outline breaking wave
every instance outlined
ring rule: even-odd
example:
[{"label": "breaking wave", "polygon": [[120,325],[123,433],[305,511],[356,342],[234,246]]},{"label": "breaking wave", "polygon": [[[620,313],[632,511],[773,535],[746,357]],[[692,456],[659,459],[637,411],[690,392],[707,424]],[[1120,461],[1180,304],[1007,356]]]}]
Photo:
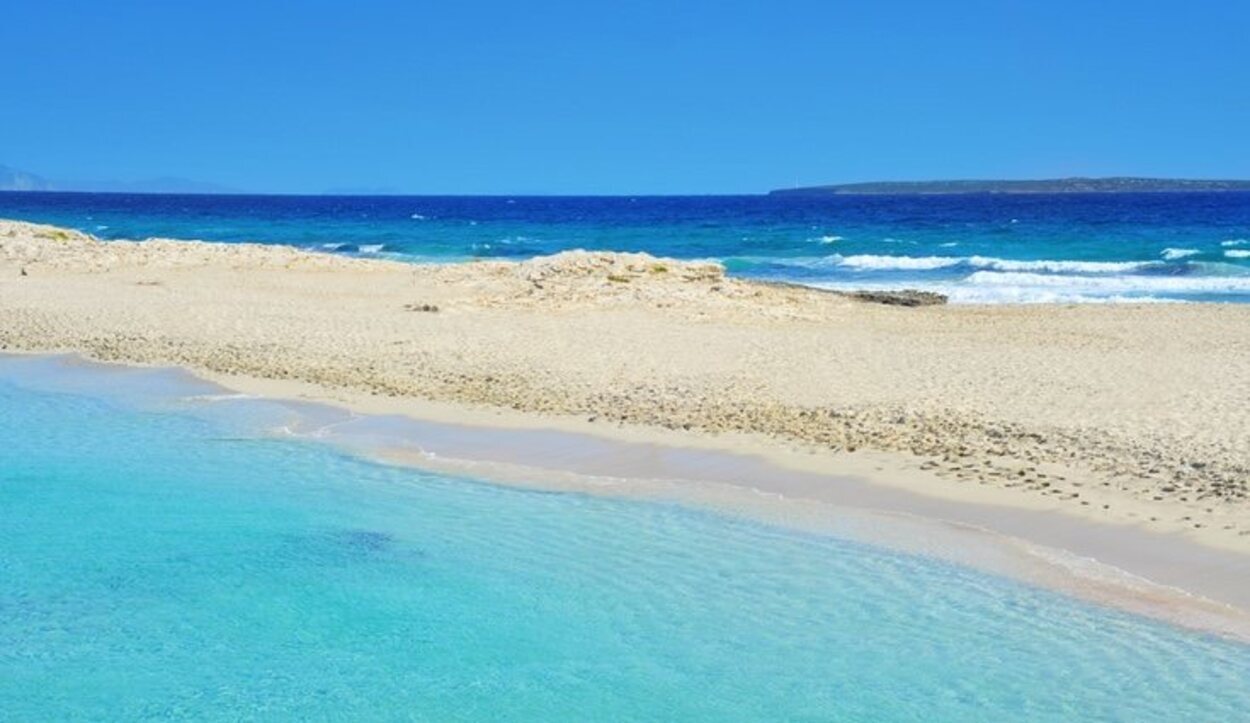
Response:
[{"label": "breaking wave", "polygon": [[935,292],[947,296],[950,303],[962,304],[1041,303],[1141,303],[1168,302],[1222,295],[1250,296],[1250,276],[1236,277],[1180,277],[1055,275],[1020,272],[979,271],[961,280],[945,282],[894,281],[886,284],[866,282],[851,283],[817,282],[813,286],[838,290],[883,289],[897,290],[910,289]]},{"label": "breaking wave", "polygon": [[859,270],[882,271],[924,271],[962,267],[973,269],[1005,271],[1036,271],[1054,273],[1087,273],[1091,274],[1122,273],[1146,270],[1158,266],[1160,262],[1150,261],[1134,261],[1118,262],[1063,260],[1016,260],[982,256],[957,257],[953,256],[927,256],[921,257],[882,255],[834,255],[817,258],[763,259],[742,259],[748,261],[763,261],[779,265],[812,268],[826,268],[835,267]]},{"label": "breaking wave", "polygon": [[[1193,261],[1188,258],[1202,253],[1194,249],[1166,249],[1162,260],[1130,261],[1021,260],[982,256],[955,257],[939,256],[915,257],[874,255],[831,256],[816,260],[787,260],[805,267],[806,277],[797,280],[813,286],[841,290],[890,290],[911,289],[936,292],[947,296],[951,303],[978,304],[1011,303],[1138,303],[1172,301],[1250,299],[1250,271],[1240,264]],[[1250,249],[1227,249],[1224,255],[1230,259],[1250,259]]]},{"label": "breaking wave", "polygon": [[1161,293],[1180,294],[1250,293],[1250,276],[1138,276],[1124,275],[1095,277],[1091,276],[1057,275],[1008,272],[977,272],[966,278],[965,283],[976,286],[1001,286],[1055,288],[1096,293],[1100,295],[1123,294],[1157,294]]}]

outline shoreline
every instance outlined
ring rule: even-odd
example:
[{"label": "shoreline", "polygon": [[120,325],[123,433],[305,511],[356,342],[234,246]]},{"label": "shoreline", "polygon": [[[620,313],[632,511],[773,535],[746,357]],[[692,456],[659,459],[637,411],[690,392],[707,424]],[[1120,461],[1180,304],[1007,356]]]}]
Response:
[{"label": "shoreline", "polygon": [[[1,353],[0,359],[28,359],[47,366],[86,369],[88,374],[122,372],[182,375],[217,392],[173,397],[198,404],[226,402],[278,404],[291,415],[287,423],[264,430],[274,436],[325,444],[366,459],[491,483],[559,493],[579,493],[649,502],[666,502],[759,521],[794,531],[826,535],[968,567],[1103,606],[1250,644],[1250,589],[1236,582],[1250,578],[1250,556],[1132,527],[1103,525],[1068,514],[991,498],[941,498],[926,493],[925,480],[896,456],[874,455],[855,462],[751,439],[715,440],[699,435],[674,435],[643,428],[591,426],[575,420],[341,393],[306,384],[201,373],[185,368],[97,361],[75,354]],[[164,387],[155,396],[163,399],[171,392]]]},{"label": "shoreline", "polygon": [[[1250,558],[1250,361],[1250,306],[1177,304],[1024,307],[884,306],[805,288],[770,285],[726,277],[721,266],[632,254],[570,252],[518,262],[475,262],[446,266],[354,259],[284,247],[163,240],[106,242],[66,229],[0,220],[0,352],[75,352],[99,361],[181,367],[243,391],[343,405],[371,414],[390,414],[490,428],[542,428],[599,438],[769,457],[780,494],[837,505],[850,476],[873,481],[860,495],[916,498],[904,504],[930,516],[1011,534],[1135,570],[1150,564],[1129,540],[1165,559],[1182,548],[1190,558],[1152,576],[1197,592],[1224,584],[1240,600],[1250,593],[1214,561]],[[1060,534],[1071,523],[1099,534]]]},{"label": "shoreline", "polygon": [[262,378],[196,373],[224,389],[261,398],[324,405],[367,417],[400,416],[383,435],[401,444],[345,442],[339,434],[323,440],[383,462],[529,488],[670,501],[765,521],[795,530],[832,534],[898,551],[929,556],[1054,590],[1083,600],[1250,643],[1250,584],[1250,554],[1132,525],[1097,523],[1061,507],[1033,503],[1001,490],[978,488],[945,489],[935,475],[899,454],[863,452],[856,458],[743,434],[709,435],[628,425],[598,425],[577,417],[536,416],[520,412],[372,396]]}]

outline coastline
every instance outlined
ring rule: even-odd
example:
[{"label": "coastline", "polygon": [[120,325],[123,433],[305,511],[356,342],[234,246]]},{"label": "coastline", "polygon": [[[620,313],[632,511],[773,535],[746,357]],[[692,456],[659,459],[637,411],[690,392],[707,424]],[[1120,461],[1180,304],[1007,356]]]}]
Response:
[{"label": "coastline", "polygon": [[[675,501],[763,520],[789,528],[833,534],[900,551],[930,556],[1045,587],[1095,603],[1250,642],[1250,555],[1237,550],[1125,523],[1107,524],[994,488],[945,488],[937,476],[899,453],[865,453],[855,458],[751,435],[706,435],[630,425],[595,425],[578,417],[536,416],[523,413],[329,391],[310,385],[257,378],[207,374],[198,376],[229,391],[254,397],[316,405],[384,421],[361,441],[337,431],[322,439],[383,462],[539,489]],[[292,436],[318,436],[307,431]]]},{"label": "coastline", "polygon": [[[480,429],[497,445],[500,430],[556,430],[565,442],[531,446],[551,456],[574,439],[697,451],[703,470],[753,471],[746,478],[705,480],[818,508],[855,506],[950,522],[1101,560],[1126,571],[1247,610],[1244,564],[1250,557],[1245,489],[1250,443],[1238,432],[1250,425],[1250,310],[1225,305],[1082,308],[887,308],[800,288],[780,288],[725,278],[715,266],[621,254],[564,254],[521,263],[489,262],[437,267],[341,258],[277,247],[170,241],[100,243],[76,232],[4,221],[0,228],[0,352],[77,352],[101,361],[178,366],[245,393],[338,405],[367,414],[393,414]],[[644,480],[667,474],[617,453],[631,465],[571,472]],[[502,458],[492,464],[534,481],[533,466]],[[1179,596],[1149,603],[1156,617],[1173,618]]]},{"label": "coastline", "polygon": [[1250,556],[1133,526],[1108,525],[992,493],[934,497],[931,478],[898,455],[880,454],[852,460],[743,435],[730,438],[668,433],[637,426],[594,427],[581,420],[337,392],[305,383],[194,372],[185,368],[96,361],[74,354],[0,352],[0,360],[28,359],[51,390],[96,392],[110,374],[123,397],[141,390],[149,405],[202,412],[220,404],[266,404],[266,421],[257,431],[266,435],[325,444],[377,462],[528,489],[677,504],[755,520],[794,531],[826,535],[968,567],[1103,606],[1250,644],[1250,589],[1238,583],[1250,576]]}]

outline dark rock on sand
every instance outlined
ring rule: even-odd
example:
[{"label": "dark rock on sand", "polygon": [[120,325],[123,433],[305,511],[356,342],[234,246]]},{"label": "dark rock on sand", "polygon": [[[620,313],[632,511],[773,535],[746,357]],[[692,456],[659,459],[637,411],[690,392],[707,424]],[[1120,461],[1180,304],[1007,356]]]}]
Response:
[{"label": "dark rock on sand", "polygon": [[863,291],[849,292],[847,296],[863,302],[912,307],[947,304],[948,296],[933,292],[906,289],[897,291]]}]

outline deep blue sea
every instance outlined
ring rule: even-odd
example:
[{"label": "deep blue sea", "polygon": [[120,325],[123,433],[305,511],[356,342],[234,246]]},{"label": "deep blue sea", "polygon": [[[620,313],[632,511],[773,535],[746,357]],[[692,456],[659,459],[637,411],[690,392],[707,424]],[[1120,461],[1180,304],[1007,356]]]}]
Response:
[{"label": "deep blue sea", "polygon": [[575,248],[647,252],[664,257],[722,260],[734,275],[836,288],[922,288],[948,294],[954,302],[969,303],[1174,300],[1250,302],[1250,193],[768,197],[395,197],[203,196],[49,193],[0,193],[0,216],[74,227],[106,239],[159,237],[290,244],[329,252],[410,260],[451,262],[477,258],[523,258]]},{"label": "deep blue sea", "polygon": [[17,721],[264,720],[579,721],[1235,721],[1250,712],[1250,648],[1091,605],[947,563],[670,504],[517,489],[369,462],[315,442],[276,438],[261,432],[276,411],[260,401],[202,397],[154,370],[94,370],[29,358],[0,357],[0,719]]}]

